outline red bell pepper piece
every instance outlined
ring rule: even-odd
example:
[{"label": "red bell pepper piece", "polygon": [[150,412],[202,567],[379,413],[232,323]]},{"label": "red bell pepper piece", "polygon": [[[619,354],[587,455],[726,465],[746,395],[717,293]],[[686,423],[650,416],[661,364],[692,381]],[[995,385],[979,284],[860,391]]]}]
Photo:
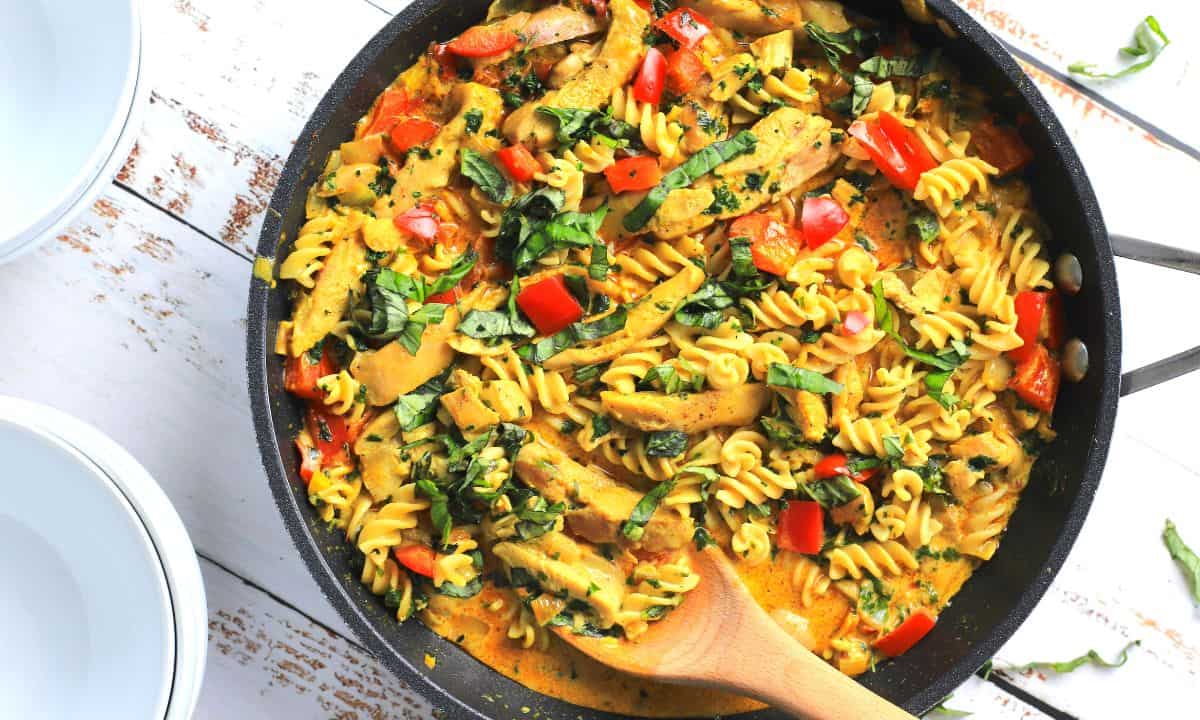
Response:
[{"label": "red bell pepper piece", "polygon": [[363,133],[363,137],[389,130],[395,123],[413,111],[415,105],[404,88],[383,91],[376,103],[370,124]]},{"label": "red bell pepper piece", "polygon": [[651,47],[647,51],[633,86],[632,95],[636,101],[658,105],[663,91],[666,72],[666,63],[664,55],[656,48]]},{"label": "red bell pepper piece", "polygon": [[794,501],[788,501],[778,518],[778,546],[783,549],[806,554],[819,554],[824,541],[824,525],[823,510],[818,503],[810,501]]},{"label": "red bell pepper piece", "polygon": [[1047,304],[1047,293],[1042,292],[1024,291],[1017,294],[1014,300],[1014,306],[1017,317],[1015,331],[1024,344],[1007,352],[1010,359],[1018,363],[1023,362],[1035,352]]},{"label": "red bell pepper piece", "polygon": [[754,265],[759,269],[776,275],[784,275],[799,255],[801,248],[801,242],[794,230],[775,218],[762,213],[753,213],[735,219],[729,226],[728,233],[729,237],[744,237],[749,238]]},{"label": "red bell pepper piece", "polygon": [[860,311],[855,310],[847,312],[842,321],[841,330],[842,334],[846,336],[855,336],[871,324],[866,314]]},{"label": "red bell pepper piece", "polygon": [[284,385],[286,390],[295,396],[310,400],[322,399],[325,395],[317,386],[317,381],[321,378],[337,372],[337,368],[331,355],[329,346],[324,346],[319,361],[314,363],[309,360],[309,353],[303,353],[298,357],[288,357],[285,366]]},{"label": "red bell pepper piece", "polygon": [[856,121],[846,131],[862,144],[878,168],[896,187],[909,190],[914,189],[921,174],[936,166],[936,162],[916,137],[897,119],[889,113],[880,111],[877,122]]},{"label": "red bell pepper piece", "polygon": [[1056,351],[1061,350],[1065,336],[1065,316],[1062,301],[1062,297],[1057,290],[1048,293],[1045,320],[1046,330],[1045,334],[1047,347]]},{"label": "red bell pepper piece", "polygon": [[425,304],[433,303],[454,304],[457,300],[462,295],[462,291],[457,286],[449,290],[429,296],[425,299]]},{"label": "red bell pepper piece", "polygon": [[910,615],[895,629],[875,642],[875,647],[889,657],[895,657],[908,651],[930,631],[936,623],[937,617],[933,612],[925,608],[920,608]]},{"label": "red bell pepper piece", "polygon": [[685,48],[679,48],[669,52],[666,57],[667,63],[666,84],[669,89],[678,94],[684,94],[695,88],[706,73],[706,69],[699,57],[692,50]]},{"label": "red bell pepper piece", "polygon": [[391,150],[397,154],[402,155],[412,148],[427,143],[435,137],[439,129],[437,124],[428,120],[410,118],[397,122],[385,130],[388,144]]},{"label": "red bell pepper piece", "polygon": [[1033,152],[1024,142],[1016,128],[1005,125],[996,125],[993,118],[988,118],[971,131],[971,142],[980,158],[997,168],[1001,175],[1019,170],[1033,160]]},{"label": "red bell pepper piece", "polygon": [[612,190],[617,193],[648,190],[658,184],[662,177],[662,172],[656,159],[651,156],[636,156],[619,160],[604,170],[605,175]]},{"label": "red bell pepper piece", "polygon": [[552,335],[583,317],[583,309],[567,288],[561,275],[555,275],[523,289],[517,298],[517,304],[542,335]]},{"label": "red bell pepper piece", "polygon": [[599,18],[605,18],[608,14],[608,0],[589,0],[589,4],[595,16]]},{"label": "red bell pepper piece", "polygon": [[1008,384],[1025,403],[1048,414],[1053,412],[1061,380],[1061,369],[1059,364],[1050,354],[1044,345],[1036,344],[1032,355],[1017,365],[1013,376]]},{"label": "red bell pepper piece", "polygon": [[508,173],[513,179],[519,182],[528,182],[538,173],[542,171],[542,167],[528,149],[520,143],[500,149],[497,154]]},{"label": "red bell pepper piece", "polygon": [[321,460],[322,467],[348,462],[348,447],[354,440],[361,425],[351,426],[344,417],[315,406],[310,406],[307,414],[306,425]]},{"label": "red bell pepper piece", "polygon": [[802,206],[801,225],[804,238],[810,249],[816,249],[834,237],[849,222],[849,216],[838,202],[828,197],[816,197],[814,198],[805,198]]},{"label": "red bell pepper piece", "polygon": [[306,485],[310,482],[313,475],[316,471],[320,469],[321,459],[320,455],[309,441],[308,441],[301,436],[296,438],[295,443],[300,455],[300,463],[299,474]]},{"label": "red bell pepper piece", "polygon": [[696,10],[688,8],[678,8],[668,13],[654,23],[654,26],[678,42],[683,48],[694,48],[711,31],[713,24],[709,19]]},{"label": "red bell pepper piece", "polygon": [[417,574],[432,578],[434,574],[434,565],[436,554],[431,547],[424,545],[406,545],[393,548],[393,555],[400,564]]},{"label": "red bell pepper piece", "polygon": [[499,27],[482,25],[469,28],[463,33],[446,44],[447,50],[457,56],[477,58],[497,55],[513,47],[518,41],[518,36],[510,29]]},{"label": "red bell pepper piece", "polygon": [[423,205],[418,205],[393,218],[393,222],[396,228],[408,234],[425,241],[432,241],[437,238],[440,224],[439,218],[430,207]]},{"label": "red bell pepper piece", "polygon": [[824,457],[814,465],[813,469],[815,478],[820,479],[826,479],[842,475],[849,475],[847,455],[836,453]]}]

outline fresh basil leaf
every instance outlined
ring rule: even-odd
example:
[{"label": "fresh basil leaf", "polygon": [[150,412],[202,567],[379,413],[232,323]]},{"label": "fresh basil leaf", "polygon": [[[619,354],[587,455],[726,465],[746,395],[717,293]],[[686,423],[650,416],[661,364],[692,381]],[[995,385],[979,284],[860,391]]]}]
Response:
[{"label": "fresh basil leaf", "polygon": [[564,193],[557,188],[542,187],[516,199],[503,213],[495,242],[495,253],[502,260],[513,266],[515,253],[523,245],[549,221],[562,207],[564,200]]},{"label": "fresh basil leaf", "polygon": [[583,366],[576,368],[573,373],[573,381],[578,384],[586,383],[599,377],[608,366],[608,362],[602,362]]},{"label": "fresh basil leaf", "polygon": [[518,244],[513,255],[512,264],[518,272],[525,271],[544,255],[555,250],[566,247],[589,247],[598,241],[597,233],[609,208],[605,205],[590,213],[574,212],[565,212],[557,214],[548,221],[536,228]]},{"label": "fresh basil leaf", "polygon": [[417,291],[409,278],[402,276],[387,267],[377,272],[369,272],[366,276],[366,289],[361,302],[352,315],[359,330],[370,339],[385,341],[393,339],[403,331],[408,319],[407,300]]},{"label": "fresh basil leaf", "polygon": [[532,344],[520,347],[518,353],[529,362],[540,365],[547,359],[580,342],[598,339],[614,333],[624,328],[628,313],[626,307],[619,307],[609,315],[590,322],[576,322],[554,335]]},{"label": "fresh basil leaf", "polygon": [[466,599],[471,598],[479,594],[483,588],[483,581],[481,576],[477,576],[465,585],[457,585],[451,582],[447,581],[436,587],[436,591],[440,594],[449,597],[459,599]]},{"label": "fresh basil leaf", "polygon": [[592,433],[592,441],[598,440],[612,431],[611,422],[609,418],[602,415],[596,414],[591,417]]},{"label": "fresh basil leaf", "polygon": [[491,340],[509,337],[520,337],[527,338],[535,336],[536,331],[529,323],[519,316],[515,326],[513,316],[506,312],[496,311],[470,310],[457,327],[457,332],[472,338],[482,340]]},{"label": "fresh basil leaf", "polygon": [[734,300],[725,291],[719,282],[710,279],[694,293],[686,297],[680,308],[675,313],[675,320],[684,325],[692,327],[699,327],[711,330],[717,328],[723,320],[723,310],[733,306]]},{"label": "fresh basil leaf", "polygon": [[415,356],[419,350],[423,333],[428,325],[440,323],[443,319],[447,305],[442,303],[427,303],[409,316],[402,332],[396,339],[410,354]]},{"label": "fresh basil leaf", "polygon": [[701,551],[708,547],[717,545],[716,541],[706,527],[700,525],[696,525],[693,535],[693,541],[697,551]]},{"label": "fresh basil leaf", "polygon": [[529,490],[524,490],[509,497],[513,500],[514,513],[518,520],[516,528],[519,537],[523,540],[529,540],[534,539],[554,530],[558,519],[565,510],[565,504],[561,502],[550,504],[541,496]]},{"label": "fresh basil leaf", "polygon": [[952,341],[951,347],[934,354],[910,347],[899,334],[897,316],[884,297],[881,281],[877,280],[872,287],[874,299],[875,323],[878,328],[884,330],[902,349],[906,355],[941,371],[954,370],[967,359],[969,352],[964,344],[958,341]]},{"label": "fresh basil leaf", "polygon": [[653,216],[671,191],[684,188],[711,172],[724,163],[740,155],[753,152],[758,140],[751,132],[743,130],[730,139],[713,143],[700,150],[679,166],[667,173],[657,185],[624,217],[622,225],[627,232],[634,233],[641,229]]},{"label": "fresh basil leaf", "polygon": [[768,385],[822,394],[841,394],[844,390],[844,386],[829,378],[813,371],[781,363],[773,363],[769,366],[766,380]]},{"label": "fresh basil leaf", "polygon": [[[449,543],[453,521],[449,512],[448,495],[444,492],[430,479],[426,477],[420,477],[415,480],[418,490],[430,499],[431,520],[434,528],[440,538],[440,544],[445,545]],[[428,466],[432,454],[427,453],[420,462]]]},{"label": "fresh basil leaf", "polygon": [[674,477],[661,482],[644,495],[634,507],[629,518],[622,526],[622,534],[630,541],[637,542],[643,537],[646,526],[663,500],[675,486],[676,481]]},{"label": "fresh basil leaf", "polygon": [[1068,72],[1094,79],[1115,79],[1139,72],[1150,66],[1170,43],[1156,18],[1152,15],[1146,17],[1134,30],[1134,45],[1122,48],[1120,52],[1131,57],[1144,57],[1145,59],[1113,73],[1095,71],[1096,65],[1081,61],[1074,62],[1068,66]]},{"label": "fresh basil leaf", "polygon": [[520,426],[511,423],[503,422],[497,426],[496,444],[504,450],[510,459],[514,457],[529,438],[529,432]]},{"label": "fresh basil leaf", "polygon": [[733,237],[728,240],[731,254],[731,276],[721,282],[721,288],[729,295],[733,297],[743,297],[757,294],[770,285],[771,279],[765,274],[759,271],[754,262],[750,239],[745,237]]},{"label": "fresh basil leaf", "polygon": [[704,376],[697,372],[690,372],[691,382],[684,380],[675,367],[668,365],[659,365],[650,368],[637,385],[638,390],[655,389],[660,390],[666,394],[674,394],[684,392],[698,392],[703,386]]},{"label": "fresh basil leaf", "polygon": [[556,108],[543,105],[537,107],[536,112],[549,116],[557,120],[556,140],[563,145],[569,145],[583,138],[598,113],[592,110],[565,108]]},{"label": "fresh basil leaf", "polygon": [[646,455],[650,457],[658,457],[673,458],[682,455],[687,445],[688,436],[685,432],[674,430],[663,430],[648,433],[646,443]]},{"label": "fresh basil leaf", "polygon": [[945,697],[927,713],[924,717],[935,717],[939,716],[954,717],[966,717],[972,715],[972,712],[947,707],[945,704],[954,696],[950,694]]},{"label": "fresh basil leaf", "polygon": [[477,108],[472,108],[464,113],[465,131],[470,134],[475,134],[480,130],[483,120],[483,114],[481,110]]},{"label": "fresh basil leaf", "polygon": [[505,204],[511,200],[512,190],[510,183],[498,169],[475,151],[464,147],[461,151],[460,173],[475,183],[494,203]]},{"label": "fresh basil leaf", "polygon": [[925,377],[925,383],[927,394],[934,399],[943,407],[948,410],[953,410],[957,408],[960,402],[960,398],[953,394],[943,392],[943,388],[953,373],[953,370],[944,370],[936,373],[927,373]]},{"label": "fresh basil leaf", "polygon": [[852,479],[844,475],[838,475],[832,478],[800,484],[799,488],[813,500],[826,509],[842,505],[852,501],[860,495],[861,491],[860,486]]},{"label": "fresh basil leaf", "polygon": [[929,52],[925,52],[909,57],[892,57],[874,56],[863,61],[859,66],[858,71],[874,76],[877,80],[883,80],[894,77],[916,78],[930,73],[934,68],[940,54],[938,48]]},{"label": "fresh basil leaf", "polygon": [[429,285],[421,299],[422,301],[430,296],[449,291],[458,285],[462,280],[475,266],[479,258],[478,254],[474,248],[470,248],[457,258],[450,268]]},{"label": "fresh basil leaf", "polygon": [[929,495],[933,494],[947,496],[951,495],[950,491],[945,487],[943,468],[946,456],[942,455],[931,456],[923,466],[908,468],[915,471],[922,478],[924,494]]},{"label": "fresh basil leaf", "polygon": [[904,450],[899,437],[895,435],[886,435],[881,438],[887,458],[895,460],[901,458],[904,454]]},{"label": "fresh basil leaf", "polygon": [[411,430],[432,420],[440,397],[448,391],[446,383],[450,371],[446,371],[398,398],[394,410],[401,430]]},{"label": "fresh basil leaf", "polygon": [[1058,662],[1048,661],[1035,661],[1021,665],[1004,668],[1016,672],[1023,672],[1033,670],[1052,670],[1058,673],[1069,673],[1085,665],[1089,664],[1104,668],[1115,668],[1123,666],[1127,662],[1129,651],[1136,646],[1140,646],[1140,639],[1127,644],[1116,659],[1110,662],[1101,657],[1096,650],[1090,649],[1084,654],[1071,660]]},{"label": "fresh basil leaf", "polygon": [[822,50],[833,68],[851,87],[851,92],[830,104],[830,108],[855,118],[865,110],[875,87],[869,76],[861,72],[849,72],[842,67],[842,56],[861,55],[869,50],[868,46],[877,44],[877,36],[855,27],[840,33],[831,32],[812,22],[807,22],[805,26],[805,32]]},{"label": "fresh basil leaf", "polygon": [[607,247],[602,241],[598,241],[593,242],[588,270],[588,274],[591,279],[598,281],[602,281],[607,278],[609,271],[609,261]]},{"label": "fresh basil leaf", "polygon": [[462,445],[457,445],[449,451],[447,461],[447,472],[456,473],[465,471],[473,458],[490,443],[492,436],[491,431],[480,435],[473,440]]},{"label": "fresh basil leaf", "polygon": [[914,230],[919,240],[924,243],[930,243],[938,237],[940,230],[940,225],[937,217],[933,212],[926,210],[921,210],[909,216],[907,226]]},{"label": "fresh basil leaf", "polygon": [[1200,604],[1200,558],[1185,544],[1172,521],[1166,520],[1162,538],[1171,556],[1179,565],[1184,572],[1190,584],[1193,598],[1196,604]]},{"label": "fresh basil leaf", "polygon": [[804,437],[802,431],[794,424],[781,417],[760,417],[760,423],[765,433],[770,440],[778,444],[786,450],[791,450],[812,445]]}]

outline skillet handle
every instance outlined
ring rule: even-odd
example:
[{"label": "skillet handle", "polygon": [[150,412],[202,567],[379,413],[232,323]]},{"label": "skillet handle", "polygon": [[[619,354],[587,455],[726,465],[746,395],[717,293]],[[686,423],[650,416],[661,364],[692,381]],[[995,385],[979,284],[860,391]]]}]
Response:
[{"label": "skillet handle", "polygon": [[[1110,235],[1110,243],[1115,256],[1190,273],[1200,275],[1200,253],[1120,235]],[[1152,387],[1200,368],[1200,346],[1198,346],[1140,368],[1122,374],[1120,395],[1125,396]]]}]

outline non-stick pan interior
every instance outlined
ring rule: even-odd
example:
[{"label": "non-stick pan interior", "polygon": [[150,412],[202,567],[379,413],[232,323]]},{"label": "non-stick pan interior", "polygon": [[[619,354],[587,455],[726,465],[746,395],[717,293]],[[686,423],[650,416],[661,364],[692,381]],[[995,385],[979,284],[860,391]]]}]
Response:
[{"label": "non-stick pan interior", "polygon": [[[1084,172],[1060,125],[1028,79],[997,43],[949,0],[930,0],[929,7],[955,27],[957,38],[950,40],[930,25],[915,30],[922,43],[942,46],[969,80],[992,93],[1003,116],[1032,118],[1020,126],[1037,159],[1029,174],[1036,203],[1052,232],[1051,253],[1074,252],[1082,264],[1086,286],[1066,304],[1070,330],[1088,345],[1093,363],[1085,382],[1063,388],[1054,422],[1061,435],[1039,462],[998,554],[975,574],[942,615],[935,630],[910,652],[859,678],[866,686],[918,715],[929,709],[990,657],[1026,617],[1060,567],[1081,526],[1103,466],[1115,412],[1118,385],[1120,332],[1115,274],[1101,215]],[[614,717],[541,696],[494,672],[417,622],[400,623],[358,582],[359,556],[338,532],[327,529],[308,505],[290,438],[301,423],[301,406],[282,390],[282,361],[270,351],[278,323],[290,315],[286,286],[270,289],[256,280],[249,301],[248,364],[256,432],[272,490],[289,531],[322,590],[367,646],[397,675],[417,686],[430,685],[426,693],[447,717],[508,717],[526,713],[548,718]],[[317,178],[327,153],[352,136],[352,124],[369,108],[375,96],[435,40],[449,38],[485,16],[487,0],[416,0],[390,23],[354,59],[321,102],[296,143],[277,188],[260,239],[259,254],[282,259],[303,220],[305,190]],[[845,4],[872,17],[900,19],[898,4],[890,0],[867,0]],[[427,669],[422,661],[429,650],[439,658],[435,668]],[[754,717],[775,716],[766,710]]]}]

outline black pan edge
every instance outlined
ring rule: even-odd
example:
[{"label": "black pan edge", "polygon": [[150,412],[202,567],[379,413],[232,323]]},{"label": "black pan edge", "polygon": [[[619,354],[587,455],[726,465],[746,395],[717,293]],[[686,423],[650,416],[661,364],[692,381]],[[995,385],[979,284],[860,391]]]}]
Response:
[{"label": "black pan edge", "polygon": [[[1001,620],[989,625],[950,666],[931,679],[920,667],[925,654],[919,646],[908,658],[885,664],[878,673],[861,678],[866,686],[885,693],[915,715],[926,712],[992,656],[1030,614],[1065,561],[1088,512],[1102,472],[1115,418],[1119,387],[1121,330],[1115,269],[1100,209],[1081,163],[1060,123],[1041,94],[1001,45],[951,0],[928,0],[929,7],[945,19],[975,51],[987,56],[988,71],[1001,73],[1048,137],[1057,171],[1053,180],[1062,181],[1083,222],[1071,249],[1092,251],[1083,259],[1087,283],[1086,298],[1070,301],[1067,309],[1073,321],[1084,313],[1089,319],[1088,344],[1092,354],[1092,375],[1080,391],[1068,389],[1072,403],[1087,403],[1087,424],[1071,430],[1073,456],[1063,462],[1079,480],[1063,502],[1070,502],[1037,567],[1022,570],[1026,580]],[[389,614],[362,604],[362,590],[350,573],[345,557],[329,546],[329,537],[319,539],[313,514],[292,480],[285,456],[292,448],[286,443],[289,403],[268,371],[280,300],[262,281],[251,281],[248,304],[247,359],[250,398],[257,442],[275,503],[301,556],[325,596],[361,640],[400,679],[418,687],[425,683],[441,717],[462,718],[515,715],[519,706],[530,706],[548,716],[570,718],[580,715],[581,708],[535,694],[480,665],[418,623],[405,623],[399,631]],[[449,11],[436,0],[416,0],[388,23],[353,59],[315,109],[288,158],[265,219],[257,252],[275,258],[286,217],[307,183],[306,175],[315,147],[326,130],[347,137],[350,126],[330,128],[332,118],[369,74],[392,74],[401,68],[384,57],[400,40],[407,44],[400,52],[419,53],[433,36],[449,36],[483,13],[461,6]],[[419,664],[417,646],[438,648],[439,666],[434,672]],[[888,14],[888,2],[848,2],[870,14]],[[1018,539],[1010,536],[997,556],[1015,551]],[[970,581],[954,605],[966,605]],[[1013,522],[1027,506],[1041,498],[1026,497]],[[618,717],[610,714],[582,711],[591,717]],[[764,710],[753,717],[779,717]],[[906,660],[913,666],[893,670]],[[1056,417],[1061,425],[1064,413],[1061,407]],[[976,574],[988,573],[989,563]]]}]

